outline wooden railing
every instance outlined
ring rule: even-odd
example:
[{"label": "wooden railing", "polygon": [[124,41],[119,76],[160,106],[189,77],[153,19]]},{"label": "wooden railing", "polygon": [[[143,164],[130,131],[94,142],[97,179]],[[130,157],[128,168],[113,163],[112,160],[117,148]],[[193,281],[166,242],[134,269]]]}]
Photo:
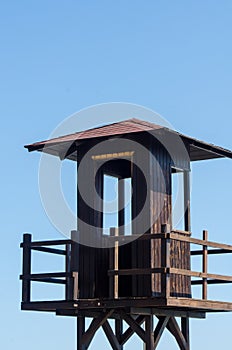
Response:
[{"label": "wooden railing", "polygon": [[[206,301],[207,297],[208,285],[223,283],[232,283],[232,276],[215,274],[208,273],[208,256],[211,255],[232,253],[232,246],[230,245],[208,241],[208,232],[203,230],[203,240],[190,237],[189,232],[177,231],[168,232],[167,225],[162,225],[162,233],[156,234],[149,234],[126,236],[119,236],[117,229],[111,229],[111,233],[106,239],[111,241],[112,248],[109,248],[109,268],[108,272],[109,280],[109,297],[115,299],[119,298],[119,276],[130,276],[160,274],[161,278],[161,296],[168,299],[171,295],[170,288],[170,281],[171,275],[189,276],[191,278],[199,278],[191,280],[191,285],[202,285],[202,299]],[[79,245],[77,242],[76,231],[72,231],[72,239],[62,240],[37,241],[32,242],[30,234],[24,234],[23,241],[20,246],[23,248],[23,271],[20,277],[22,281],[22,301],[26,303],[31,301],[31,281],[60,284],[65,285],[65,300],[76,300],[79,296],[78,276],[79,266]],[[119,269],[119,250],[120,244],[124,244],[135,240],[136,237],[142,240],[161,240],[161,266],[153,268],[141,268]],[[170,247],[172,240],[176,241],[187,242],[192,245],[197,245],[201,247],[199,250],[191,250],[191,256],[201,256],[202,260],[202,271],[195,271],[184,269],[174,268],[171,266]],[[65,267],[62,272],[42,273],[32,273],[31,259],[32,251],[37,251],[52,254],[65,256]],[[63,246],[63,248],[53,248],[57,246]]]},{"label": "wooden railing", "polygon": [[[20,247],[23,248],[23,262],[22,275],[19,277],[22,281],[22,301],[28,304],[31,300],[31,282],[33,281],[46,283],[61,284],[65,285],[65,300],[73,300],[78,298],[78,258],[77,254],[78,250],[78,244],[76,241],[76,231],[72,231],[71,239],[63,240],[57,240],[39,241],[31,242],[31,234],[23,234],[23,243],[21,243]],[[32,251],[38,251],[51,254],[60,255],[65,256],[65,271],[60,272],[44,273],[32,273],[32,261],[31,257],[32,255]],[[63,249],[53,248],[56,246],[63,246]]]},{"label": "wooden railing", "polygon": [[[208,285],[226,283],[232,283],[232,276],[226,275],[208,273],[208,255],[214,255],[232,253],[232,245],[222,244],[216,242],[208,241],[208,232],[204,230],[203,233],[203,240],[190,237],[190,232],[178,231],[177,230],[168,232],[167,225],[162,225],[162,233],[158,234],[145,234],[141,236],[138,235],[138,238],[144,240],[161,240],[161,266],[154,268],[142,268],[122,269],[118,269],[118,265],[107,272],[110,278],[110,296],[114,298],[118,298],[118,287],[119,281],[118,276],[129,275],[127,276],[161,274],[161,296],[167,298],[171,296],[170,287],[170,279],[171,275],[176,275],[193,277],[195,278],[200,278],[196,280],[191,280],[191,285],[202,285],[202,299],[207,300]],[[172,240],[179,241],[201,246],[201,250],[193,250],[190,252],[191,256],[202,256],[202,271],[195,271],[171,267],[170,244]],[[131,242],[132,238],[131,236],[119,236],[111,229],[111,237],[115,242],[115,248],[113,251],[114,256],[111,256],[111,261],[118,261],[118,257],[114,258],[119,254],[118,246],[123,243]]]}]

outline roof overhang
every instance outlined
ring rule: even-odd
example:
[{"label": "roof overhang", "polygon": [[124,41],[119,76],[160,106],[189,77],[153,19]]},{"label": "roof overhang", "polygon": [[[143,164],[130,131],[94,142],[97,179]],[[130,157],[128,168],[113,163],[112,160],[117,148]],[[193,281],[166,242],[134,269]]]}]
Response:
[{"label": "roof overhang", "polygon": [[30,144],[25,146],[29,152],[36,151],[44,152],[58,157],[61,159],[67,158],[73,160],[77,160],[76,152],[75,152],[82,143],[92,139],[98,140],[114,137],[125,137],[129,134],[136,133],[151,133],[155,137],[162,134],[164,138],[174,135],[180,137],[184,143],[188,145],[190,158],[191,161],[195,161],[227,157],[232,159],[232,152],[229,150],[182,134],[170,129],[154,124],[136,119],[129,119],[129,120],[107,125],[102,127],[96,128],[63,136],[56,138]]}]

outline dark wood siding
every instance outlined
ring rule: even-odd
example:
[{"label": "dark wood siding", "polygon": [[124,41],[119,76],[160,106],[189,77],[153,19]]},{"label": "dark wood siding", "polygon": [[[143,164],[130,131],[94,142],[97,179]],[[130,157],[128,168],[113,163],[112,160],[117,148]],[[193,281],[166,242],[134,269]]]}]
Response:
[{"label": "dark wood siding", "polygon": [[[94,185],[100,197],[103,197],[103,174],[107,173],[121,178],[132,177],[133,194],[132,199],[132,218],[134,219],[141,214],[140,220],[133,220],[132,234],[149,233],[153,234],[160,233],[162,224],[172,224],[171,189],[171,170],[173,165],[187,171],[189,170],[189,160],[177,151],[174,155],[170,155],[163,145],[148,134],[142,133],[128,136],[135,142],[135,149],[125,149],[119,145],[116,149],[114,142],[104,153],[109,153],[127,151],[134,151],[131,161],[122,160],[102,161],[103,166],[98,171],[94,180],[93,177],[96,161],[89,155],[89,162],[84,175],[78,177],[79,183],[84,182],[88,184],[87,188],[92,199],[91,210],[78,193],[78,215],[81,220],[91,224],[93,228],[89,230],[79,222],[80,235],[96,235],[100,241],[102,237],[99,230],[103,225],[102,205],[94,195]],[[80,269],[79,273],[80,291],[80,297],[84,298],[103,297],[109,297],[109,280],[108,276],[109,262],[109,249],[96,248],[81,246],[80,251]],[[161,267],[161,244],[160,240],[147,241],[139,239],[119,248],[119,269]],[[119,276],[119,297],[128,296],[144,297],[149,296],[159,296],[161,292],[161,279],[159,274],[152,275],[126,276]],[[173,241],[171,245],[171,267],[190,269],[190,247],[188,243]],[[173,275],[171,279],[171,296],[191,296],[191,285],[189,277]],[[79,146],[79,160],[91,147],[83,145],[82,150]],[[136,148],[136,144],[141,146]]]}]

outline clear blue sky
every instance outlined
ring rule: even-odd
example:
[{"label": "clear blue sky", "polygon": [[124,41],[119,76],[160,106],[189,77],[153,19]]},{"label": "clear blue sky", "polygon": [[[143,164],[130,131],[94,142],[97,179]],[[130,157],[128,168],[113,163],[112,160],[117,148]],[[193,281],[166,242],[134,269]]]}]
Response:
[{"label": "clear blue sky", "polygon": [[[119,101],[141,104],[158,112],[181,132],[231,149],[232,73],[232,19],[232,2],[224,0],[154,1],[123,0],[67,1],[56,0],[44,1],[9,0],[0,2],[0,84],[1,150],[1,244],[1,310],[0,323],[1,327],[0,348],[7,350],[16,349],[74,349],[75,339],[75,323],[73,319],[60,318],[53,315],[20,311],[21,286],[18,277],[21,271],[21,256],[19,246],[23,232],[32,232],[36,239],[60,237],[48,220],[40,202],[37,180],[39,154],[28,154],[23,148],[24,144],[46,138],[59,122],[71,114],[87,106],[104,102]],[[207,228],[212,239],[231,243],[231,180],[232,162],[228,160],[217,160],[196,164],[193,168],[192,214],[194,236],[199,236],[202,229]],[[208,347],[213,350],[230,348],[232,314],[208,316],[207,320],[191,321],[191,339],[192,349]],[[177,349],[174,341],[167,335],[160,344],[159,349]],[[95,349],[103,346],[108,349],[101,334],[95,343]],[[126,349],[142,349],[135,338]],[[231,264],[226,267],[224,263],[211,266],[218,270],[223,266],[231,274]],[[231,286],[225,286],[227,295],[231,294]]]}]

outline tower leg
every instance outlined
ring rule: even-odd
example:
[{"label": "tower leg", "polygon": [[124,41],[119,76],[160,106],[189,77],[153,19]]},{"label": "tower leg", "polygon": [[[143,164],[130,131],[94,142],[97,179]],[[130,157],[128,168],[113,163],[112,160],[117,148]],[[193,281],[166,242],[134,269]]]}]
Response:
[{"label": "tower leg", "polygon": [[183,335],[185,338],[187,345],[187,350],[190,350],[190,341],[189,322],[189,318],[183,318],[182,316],[181,321],[181,328]]},{"label": "tower leg", "polygon": [[[116,319],[115,322],[115,334],[119,342],[120,343],[121,343],[121,339],[123,332],[123,320],[121,319]],[[121,345],[120,348],[120,350],[123,350],[123,345]]]},{"label": "tower leg", "polygon": [[77,350],[86,350],[86,348],[84,344],[82,342],[83,335],[85,331],[85,317],[81,316],[82,317],[77,317]]},{"label": "tower leg", "polygon": [[144,344],[144,350],[153,350],[154,348],[154,340],[153,323],[153,316],[151,315],[145,317],[145,324],[146,342]]}]

